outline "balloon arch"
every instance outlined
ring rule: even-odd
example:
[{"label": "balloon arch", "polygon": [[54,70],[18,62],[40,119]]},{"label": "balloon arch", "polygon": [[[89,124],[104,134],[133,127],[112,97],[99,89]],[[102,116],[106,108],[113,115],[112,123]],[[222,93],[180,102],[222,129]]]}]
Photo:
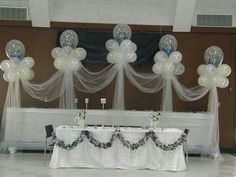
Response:
[{"label": "balloon arch", "polygon": [[48,102],[60,97],[59,108],[72,109],[76,108],[74,103],[75,95],[75,89],[82,92],[90,93],[94,93],[104,88],[112,81],[116,78],[116,83],[113,101],[113,109],[125,110],[124,97],[124,73],[135,87],[141,91],[147,93],[155,93],[163,89],[161,111],[173,111],[172,98],[172,86],[175,90],[181,100],[188,101],[194,101],[200,99],[209,92],[208,111],[214,114],[216,119],[215,132],[216,132],[215,139],[216,146],[215,153],[219,153],[219,145],[218,100],[217,87],[224,88],[228,86],[229,82],[227,77],[231,72],[230,66],[226,64],[222,64],[223,58],[223,52],[218,46],[212,46],[207,49],[204,56],[205,64],[200,65],[197,70],[199,75],[198,82],[199,85],[192,88],[187,88],[180,83],[176,76],[184,73],[185,68],[182,62],[182,54],[177,49],[177,41],[175,37],[171,35],[166,35],[161,38],[159,44],[160,51],[155,54],[154,59],[155,62],[152,68],[153,72],[144,74],[136,72],[130,64],[137,59],[136,52],[137,48],[136,44],[131,41],[132,32],[129,26],[125,24],[117,24],[113,31],[113,39],[108,40],[105,45],[108,52],[107,61],[111,64],[99,72],[91,72],[84,67],[81,61],[86,58],[86,50],[80,47],[76,48],[79,42],[77,35],[74,31],[70,30],[64,31],[60,38],[61,47],[57,47],[52,50],[51,54],[54,59],[54,66],[58,71],[54,74],[45,83],[36,84],[29,81],[35,76],[32,68],[34,65],[34,59],[30,57],[25,57],[25,49],[23,43],[17,40],[12,40],[8,42],[5,49],[8,59],[2,61],[0,67],[4,73],[2,78],[9,82],[1,126],[1,132],[4,136],[6,108],[11,107],[21,107],[20,94],[20,82],[23,88],[28,94],[37,99]]}]

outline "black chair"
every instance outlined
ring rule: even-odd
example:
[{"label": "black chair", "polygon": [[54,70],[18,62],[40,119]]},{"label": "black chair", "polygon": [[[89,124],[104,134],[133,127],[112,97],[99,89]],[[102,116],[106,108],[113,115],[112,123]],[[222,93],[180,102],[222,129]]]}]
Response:
[{"label": "black chair", "polygon": [[[184,152],[186,156],[186,161],[188,164],[188,150],[187,143],[187,139],[186,137],[186,142],[183,144]],[[187,136],[189,132],[189,129],[185,129],[184,132],[186,135]]]},{"label": "black chair", "polygon": [[45,128],[46,135],[45,140],[44,155],[44,159],[45,161],[46,151],[48,148],[49,148],[50,155],[52,150],[52,149],[55,143],[55,137],[54,130],[52,125],[46,125]]}]

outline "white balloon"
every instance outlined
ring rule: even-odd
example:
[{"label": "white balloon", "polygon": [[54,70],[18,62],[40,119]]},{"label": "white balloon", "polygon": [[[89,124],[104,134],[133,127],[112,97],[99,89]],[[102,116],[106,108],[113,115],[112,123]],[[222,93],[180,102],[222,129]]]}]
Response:
[{"label": "white balloon", "polygon": [[34,71],[30,69],[30,73],[31,73],[29,78],[28,79],[28,80],[32,80],[33,79],[35,75]]},{"label": "white balloon", "polygon": [[13,57],[14,58],[10,58],[9,60],[14,62],[14,64],[18,65],[21,61],[19,58]]},{"label": "white balloon", "polygon": [[86,50],[83,48],[79,48],[81,47],[74,49],[73,54],[74,57],[80,60],[86,59],[85,58],[87,54]]},{"label": "white balloon", "polygon": [[109,40],[105,43],[105,45],[107,50],[110,51],[114,50],[118,48],[119,48],[119,44],[116,40],[112,39],[111,39]]},{"label": "white balloon", "polygon": [[230,75],[231,71],[231,67],[229,65],[225,64],[222,64],[217,67],[217,72],[221,75],[226,77]]},{"label": "white balloon", "polygon": [[20,65],[22,65],[28,68],[32,68],[33,67],[35,63],[33,58],[29,57],[25,57],[20,63]]},{"label": "white balloon", "polygon": [[164,52],[163,51],[159,51],[155,54],[154,59],[155,62],[159,62],[166,61],[168,59],[168,55]]},{"label": "white balloon", "polygon": [[20,67],[17,72],[17,74],[21,80],[28,80],[31,76],[31,72],[29,68],[25,67]]},{"label": "white balloon", "polygon": [[71,58],[68,62],[68,66],[72,71],[76,71],[80,69],[81,65],[79,60],[75,58]]},{"label": "white balloon", "polygon": [[65,46],[61,49],[64,49],[62,50],[68,54],[68,55],[72,53],[70,52],[73,52],[73,48],[69,46]]},{"label": "white balloon", "polygon": [[4,79],[9,82],[15,82],[18,78],[18,76],[16,72],[14,71],[10,71],[12,72],[6,72],[5,74],[5,78]]},{"label": "white balloon", "polygon": [[3,79],[8,82],[9,82],[8,78],[6,73],[3,74]]},{"label": "white balloon", "polygon": [[132,51],[136,52],[137,48],[137,45],[136,44],[132,42]]},{"label": "white balloon", "polygon": [[207,87],[212,87],[213,84],[212,77],[206,74],[201,75],[198,79],[198,83],[200,86]]},{"label": "white balloon", "polygon": [[215,83],[217,87],[222,88],[224,88],[228,86],[229,82],[227,78],[223,76],[219,75],[216,75],[214,78]]},{"label": "white balloon", "polygon": [[116,63],[120,60],[119,59],[115,52],[113,51],[112,51],[108,53],[107,57],[107,61],[110,63]]},{"label": "white balloon", "polygon": [[15,67],[17,65],[13,62],[15,61],[9,60],[3,60],[0,65],[1,70],[6,72],[7,71],[8,71]]},{"label": "white balloon", "polygon": [[165,61],[163,64],[163,73],[167,73],[165,74],[169,73],[173,73],[173,72],[175,68],[174,64],[170,61]]},{"label": "white balloon", "polygon": [[175,65],[175,68],[173,72],[175,75],[180,75],[184,73],[185,69],[184,65],[181,63],[179,63]]},{"label": "white balloon", "polygon": [[229,85],[229,81],[228,78],[225,78],[225,79],[220,88],[225,88]]},{"label": "white balloon", "polygon": [[64,58],[60,57],[58,59],[57,57],[54,61],[54,67],[59,70],[64,70],[66,66],[67,63]]},{"label": "white balloon", "polygon": [[207,65],[203,64],[199,66],[198,65],[197,72],[200,76],[201,75],[206,73],[206,66]]},{"label": "white balloon", "polygon": [[132,50],[133,52],[134,46],[134,45],[132,41],[128,39],[126,39],[122,41],[120,45],[121,48],[127,50]]},{"label": "white balloon", "polygon": [[129,63],[130,61],[130,63],[135,61],[137,58],[137,57],[136,53],[131,50],[127,52],[126,55],[127,58],[126,58]]},{"label": "white balloon", "polygon": [[216,74],[216,70],[217,71],[215,66],[211,64],[207,64],[209,65],[206,65],[205,73],[208,75],[212,75]]},{"label": "white balloon", "polygon": [[51,51],[52,58],[53,57],[55,59],[59,57],[62,57],[62,49],[63,48],[57,47],[55,48]]},{"label": "white balloon", "polygon": [[179,51],[175,51],[171,53],[169,57],[169,58],[172,62],[176,64],[181,62],[182,60],[182,55]]},{"label": "white balloon", "polygon": [[160,74],[163,72],[163,62],[158,62],[153,65],[152,70],[154,73],[159,75]]}]

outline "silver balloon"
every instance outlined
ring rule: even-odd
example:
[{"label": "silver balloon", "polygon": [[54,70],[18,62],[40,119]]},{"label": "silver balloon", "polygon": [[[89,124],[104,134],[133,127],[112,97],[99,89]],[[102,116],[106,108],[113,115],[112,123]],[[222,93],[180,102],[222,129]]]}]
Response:
[{"label": "silver balloon", "polygon": [[60,41],[61,47],[63,47],[68,46],[74,48],[72,49],[76,48],[77,44],[78,46],[78,40],[79,42],[77,34],[73,31],[71,30],[67,30],[63,32],[60,37]]},{"label": "silver balloon", "polygon": [[217,67],[222,63],[224,55],[223,56],[223,51],[217,46],[212,46],[208,48],[206,49],[208,50],[206,50],[204,55],[204,59],[207,64],[211,64],[215,66],[216,67]]},{"label": "silver balloon", "polygon": [[166,35],[165,35],[160,39],[159,44],[159,49],[162,51],[166,52],[168,56],[177,49],[177,42],[176,38],[172,35],[168,35],[170,34]]},{"label": "silver balloon", "polygon": [[131,39],[132,33],[131,29],[130,28],[127,24],[119,24],[115,26],[113,30],[113,38],[119,42],[120,44],[123,40],[127,39]]},{"label": "silver balloon", "polygon": [[17,40],[12,40],[8,42],[5,48],[6,56],[7,54],[8,58],[15,58],[19,60],[20,60],[24,57],[25,53],[25,49],[24,45],[21,41]]}]

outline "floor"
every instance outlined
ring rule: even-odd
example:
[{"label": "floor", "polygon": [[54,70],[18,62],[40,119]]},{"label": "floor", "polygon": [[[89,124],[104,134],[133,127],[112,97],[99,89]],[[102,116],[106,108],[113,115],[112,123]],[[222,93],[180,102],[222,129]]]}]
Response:
[{"label": "floor", "polygon": [[47,161],[43,160],[43,153],[17,153],[15,154],[0,154],[0,177],[155,177],[206,177],[236,177],[236,157],[232,155],[228,154],[223,154],[224,161],[222,161],[209,158],[193,157],[189,157],[189,161],[187,165],[187,170],[182,172],[155,171],[151,170],[130,170],[108,169],[82,169],[78,168],[64,169],[51,169],[48,167],[49,163],[49,154],[47,154]]}]

